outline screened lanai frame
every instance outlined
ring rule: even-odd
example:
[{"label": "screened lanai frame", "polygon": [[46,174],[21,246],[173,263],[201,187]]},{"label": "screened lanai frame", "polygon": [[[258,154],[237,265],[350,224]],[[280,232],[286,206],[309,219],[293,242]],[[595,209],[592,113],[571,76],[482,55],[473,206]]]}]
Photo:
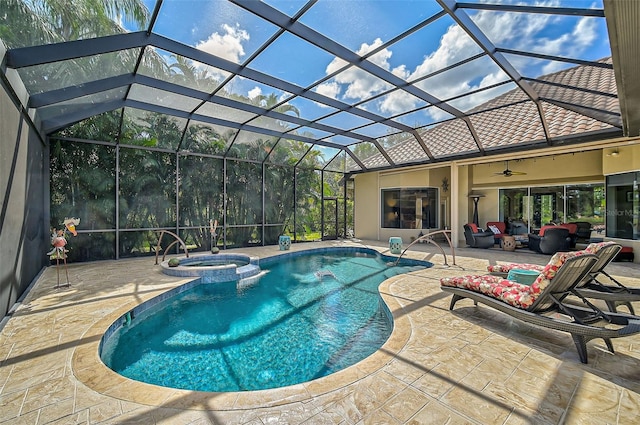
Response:
[{"label": "screened lanai frame", "polygon": [[[18,42],[10,45],[3,62],[3,73],[17,72],[29,95],[27,106],[35,110],[43,133],[53,142],[113,144],[115,152],[132,147],[175,156],[175,176],[180,176],[180,159],[191,155],[223,161],[225,171],[229,162],[261,165],[263,176],[278,146],[298,144],[308,147],[304,154],[285,162],[296,170],[311,166],[323,176],[326,171],[343,173],[341,194],[329,193],[326,198],[347,197],[344,186],[351,175],[370,171],[452,160],[578,142],[619,134],[622,123],[615,84],[605,87],[586,85],[581,79],[559,81],[542,69],[565,70],[576,67],[613,75],[609,44],[603,50],[577,50],[573,57],[550,54],[534,46],[517,46],[486,26],[488,21],[507,16],[530,16],[592,22],[607,43],[604,9],[600,2],[559,0],[554,6],[515,5],[510,2],[474,3],[439,0],[431,2],[394,2],[396,13],[413,16],[408,27],[400,27],[394,19],[376,20],[376,2],[341,2],[340,15],[348,15],[356,3],[361,27],[341,31],[318,18],[337,4],[329,1],[215,1],[206,3],[255,23],[243,57],[232,60],[206,52],[202,47],[167,32],[167,23],[186,2],[154,1],[143,27],[133,28],[131,22],[86,39]],[[459,38],[472,47],[426,72],[400,73],[391,51],[420,57],[435,53],[434,46],[415,51],[426,38],[442,39],[454,27]],[[182,129],[176,137],[159,139],[152,147],[153,136],[138,138],[133,144],[123,138],[125,122],[139,122],[138,114],[151,114]],[[197,149],[188,136],[195,125],[205,126],[214,134],[234,134],[214,151]],[[469,81],[465,89],[443,91],[441,81],[454,79],[480,64],[494,73],[491,82]],[[120,119],[114,130],[81,137],[73,130],[93,118],[111,114]],[[196,69],[220,79],[189,81],[179,73],[172,76],[151,59],[172,57],[167,67],[189,64]],[[306,61],[300,72],[287,79],[279,78],[279,67],[297,63],[281,53],[287,44],[304,51]],[[525,117],[535,129],[525,134],[509,134],[498,125],[511,116]],[[582,119],[583,130],[556,128],[551,116],[562,109]],[[256,136],[266,147],[246,158],[234,149]],[[346,82],[369,81],[372,88],[361,98],[349,97]],[[248,81],[262,92],[259,103],[232,90]],[[381,33],[376,40],[359,38],[357,30],[373,27]],[[74,71],[61,84],[45,76],[62,69]],[[311,153],[327,154],[324,163],[308,163]],[[260,224],[264,235],[266,201],[262,196],[262,223],[247,223],[242,226]],[[343,96],[329,95],[325,89],[343,85]],[[176,182],[176,231],[180,231],[178,187]],[[345,207],[342,234],[347,234],[347,211]],[[120,68],[98,66],[120,60]],[[324,208],[324,190],[320,190],[320,203]],[[116,216],[115,232],[121,229]],[[388,105],[404,103],[394,110]],[[294,230],[297,225],[294,207]]]}]

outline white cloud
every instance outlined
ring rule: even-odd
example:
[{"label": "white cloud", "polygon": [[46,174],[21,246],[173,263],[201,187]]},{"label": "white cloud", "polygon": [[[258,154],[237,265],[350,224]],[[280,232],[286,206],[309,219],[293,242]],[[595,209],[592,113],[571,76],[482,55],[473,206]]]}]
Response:
[{"label": "white cloud", "polygon": [[[318,85],[315,89],[315,91],[320,94],[329,97],[336,100],[340,92],[340,86],[335,82],[328,82]],[[320,105],[323,106],[325,105]]]},{"label": "white cloud", "polygon": [[236,63],[240,63],[240,58],[245,55],[242,43],[248,41],[250,37],[248,32],[240,28],[239,23],[234,26],[226,24],[222,26],[223,33],[213,32],[207,40],[199,43],[195,47],[206,52]]},{"label": "white cloud", "polygon": [[379,105],[380,111],[392,115],[397,115],[401,113],[415,108],[420,100],[413,96],[401,90],[396,90],[383,98]]},{"label": "white cloud", "polygon": [[[550,24],[558,24],[558,20],[565,18],[542,14],[507,13],[499,14],[481,11],[474,15],[473,19],[495,45],[516,50],[544,53],[554,55],[572,57],[578,56],[596,40],[596,24],[593,18],[581,18],[570,33],[565,33],[555,38],[544,36]],[[494,65],[487,66],[487,60],[481,59],[448,71],[419,84],[428,92],[442,100],[467,91],[489,86],[505,80],[505,74]],[[452,25],[442,37],[438,48],[428,56],[411,74],[410,79],[415,79],[480,52],[479,48],[463,30],[456,25]],[[511,85],[506,85],[503,90],[497,89],[475,95],[473,99],[458,101],[458,108],[465,110],[492,98],[511,88]],[[526,58],[510,57],[520,70],[533,60]],[[543,69],[544,73],[556,71],[550,68]],[[553,5],[558,2],[546,2],[546,5]],[[552,62],[550,66],[559,65]]]},{"label": "white cloud", "polygon": [[453,64],[480,52],[481,50],[466,33],[458,25],[453,25],[448,28],[446,33],[441,37],[439,46],[436,50],[426,57],[422,63],[416,67],[415,71],[411,73],[409,79],[413,80]]},{"label": "white cloud", "polygon": [[433,107],[426,110],[429,115],[435,122],[444,120],[452,117],[451,116],[451,115],[443,110],[438,108]]},{"label": "white cloud", "polygon": [[[343,90],[336,90],[332,85],[332,92],[336,94],[343,93],[343,98],[358,101],[370,97],[387,89],[391,88],[391,85],[356,67],[352,66],[334,77],[332,81],[323,85],[329,84],[347,87]],[[384,49],[371,57],[368,60],[387,70],[391,70],[388,61],[392,54],[389,49]],[[336,58],[326,67],[326,73],[330,74],[347,65],[342,59]],[[363,43],[357,53],[363,55],[379,47],[382,43],[381,39],[377,39],[370,45]],[[401,67],[397,72],[404,72],[404,67]]]},{"label": "white cloud", "polygon": [[[540,51],[546,54],[561,56],[578,56],[596,41],[597,37],[597,32],[596,23],[593,18],[583,17],[578,22],[571,33],[566,33],[554,40],[545,39],[541,39],[537,46]],[[566,68],[567,65],[559,62],[550,62],[543,67],[543,73],[548,74]]]},{"label": "white cloud", "polygon": [[[548,36],[550,25],[560,28],[574,18],[543,14],[525,13],[497,13],[489,11],[479,11],[473,15],[473,20],[495,46],[517,50],[569,57],[578,57],[597,41],[597,19],[586,17],[577,20],[573,27],[567,27],[565,32],[556,36]],[[438,47],[427,55],[412,71],[406,64],[392,65],[393,46],[382,50],[368,59],[375,64],[401,78],[412,81],[482,52],[481,48],[458,25],[451,25],[442,36]],[[487,56],[428,79],[417,84],[428,93],[442,100],[505,81],[505,73]],[[362,100],[388,89],[388,84],[355,67],[350,67],[315,90],[336,99],[341,95],[344,100]],[[375,103],[382,113],[394,115],[418,106],[420,100],[402,91],[396,91]],[[472,99],[462,99],[455,102],[460,109],[467,110],[510,89],[514,86],[510,84],[475,95]],[[541,63],[531,58],[513,56],[508,58],[519,69],[525,69],[528,65]],[[356,53],[363,55],[382,46],[382,41],[376,38],[371,44],[363,43]],[[346,65],[344,61],[336,59],[325,68],[328,75]],[[434,119],[446,118],[448,114],[431,107],[428,111]],[[559,6],[558,0],[549,0],[538,4],[546,6]],[[541,70],[546,73],[555,71],[556,63],[551,63]],[[372,109],[373,103],[366,106]]]},{"label": "white cloud", "polygon": [[261,88],[256,86],[252,89],[248,91],[248,95],[249,99],[253,99],[261,95],[262,93],[262,92]]}]

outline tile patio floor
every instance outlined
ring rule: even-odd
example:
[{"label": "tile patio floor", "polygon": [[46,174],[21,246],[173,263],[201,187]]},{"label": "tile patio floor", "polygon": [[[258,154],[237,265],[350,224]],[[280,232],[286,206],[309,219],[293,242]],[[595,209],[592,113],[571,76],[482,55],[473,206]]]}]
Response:
[{"label": "tile patio floor", "polygon": [[[391,339],[375,354],[346,370],[315,381],[282,389],[237,393],[202,393],[170,389],[134,382],[112,372],[100,363],[97,353],[100,336],[113,321],[135,305],[187,280],[164,275],[152,258],[69,264],[71,287],[56,290],[56,269],[46,269],[0,333],[0,424],[94,424],[101,423],[154,424],[510,424],[637,424],[640,419],[640,335],[613,340],[616,355],[608,353],[601,339],[588,343],[589,365],[581,365],[570,334],[534,328],[484,306],[474,307],[470,300],[460,301],[453,312],[448,310],[450,297],[439,290],[439,277],[484,272],[487,264],[512,260],[545,264],[549,257],[520,250],[512,254],[498,250],[457,249],[456,265],[445,266],[442,257],[432,245],[419,245],[407,255],[432,261],[435,267],[392,278],[379,287],[394,316],[395,326]],[[623,282],[640,288],[640,264],[614,263],[607,270]],[[229,250],[263,257],[279,254],[278,247]],[[292,250],[354,243],[339,241],[292,245]],[[384,242],[362,241],[366,245],[385,251]]]}]

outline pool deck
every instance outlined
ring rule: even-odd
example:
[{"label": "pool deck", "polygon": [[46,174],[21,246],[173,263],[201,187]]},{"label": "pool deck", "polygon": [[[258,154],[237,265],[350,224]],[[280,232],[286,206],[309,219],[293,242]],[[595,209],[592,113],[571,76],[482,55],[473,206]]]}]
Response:
[{"label": "pool deck", "polygon": [[[69,264],[70,286],[56,289],[56,269],[50,266],[41,274],[17,310],[0,331],[0,424],[151,424],[494,424],[636,424],[640,415],[640,335],[612,340],[617,354],[608,353],[602,339],[588,342],[589,365],[580,363],[571,335],[527,325],[485,306],[474,307],[470,300],[460,301],[453,312],[448,309],[451,296],[439,290],[440,277],[486,273],[486,265],[513,261],[545,264],[550,258],[524,249],[513,252],[465,248],[456,250],[456,266],[449,254],[447,267],[437,248],[422,243],[405,255],[434,262],[434,267],[391,278],[379,287],[394,316],[395,326],[391,338],[378,352],[348,369],[311,382],[280,389],[237,393],[207,393],[171,389],[135,382],[115,374],[101,363],[97,353],[101,335],[113,321],[137,304],[191,279],[165,275],[151,257],[124,260]],[[606,270],[627,285],[640,287],[640,264],[614,262]],[[291,251],[330,246],[368,246],[386,253],[389,245],[375,241],[335,241],[291,245]],[[277,246],[227,250],[263,257],[281,254]],[[633,305],[640,312],[640,302]]]}]

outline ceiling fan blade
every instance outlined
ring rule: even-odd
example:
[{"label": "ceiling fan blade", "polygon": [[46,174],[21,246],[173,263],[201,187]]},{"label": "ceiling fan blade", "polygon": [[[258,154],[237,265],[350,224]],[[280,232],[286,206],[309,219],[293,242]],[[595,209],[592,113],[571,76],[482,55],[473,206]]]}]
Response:
[{"label": "ceiling fan blade", "polygon": [[495,175],[501,175],[505,177],[510,177],[514,175],[526,175],[527,173],[525,172],[513,171],[508,168],[508,161],[505,161],[505,169],[501,172],[492,173]]}]

